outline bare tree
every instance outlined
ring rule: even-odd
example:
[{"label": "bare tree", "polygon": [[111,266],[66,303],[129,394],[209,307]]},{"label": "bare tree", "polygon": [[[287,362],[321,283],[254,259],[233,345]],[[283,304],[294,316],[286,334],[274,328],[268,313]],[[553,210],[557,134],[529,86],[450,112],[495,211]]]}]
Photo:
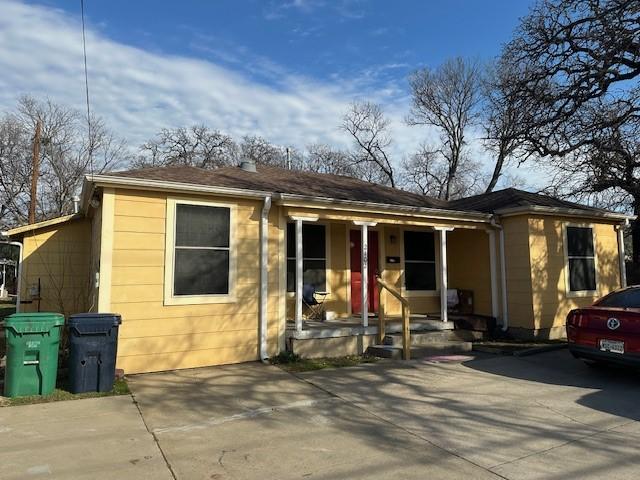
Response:
[{"label": "bare tree", "polygon": [[141,146],[142,155],[133,164],[137,167],[154,166],[185,165],[203,168],[214,168],[229,165],[237,164],[238,148],[231,137],[216,130],[212,130],[203,125],[194,125],[188,128],[184,127],[161,130],[155,139],[149,141]]},{"label": "bare tree", "polygon": [[71,212],[73,207],[72,197],[78,193],[85,173],[99,173],[117,166],[120,162],[127,161],[128,154],[124,143],[113,136],[98,117],[92,119],[91,137],[87,136],[86,119],[78,111],[54,103],[49,100],[42,101],[27,96],[20,98],[15,111],[6,113],[0,122],[0,202],[5,208],[0,220],[6,226],[27,222],[32,168],[31,152],[35,125],[39,119],[42,123],[40,173],[38,182],[36,215],[38,220],[54,217]]},{"label": "bare tree", "polygon": [[[518,72],[510,86],[511,93],[523,107],[524,117],[521,122],[527,150],[546,158],[537,159],[541,166],[552,167],[556,170],[551,190],[602,204],[606,202],[613,206],[626,204],[635,214],[640,214],[639,144],[640,118],[640,3],[636,0],[540,0],[521,24],[512,41],[504,47],[501,61],[514,67]],[[632,224],[633,261],[640,264],[640,221]]]},{"label": "bare tree", "polygon": [[480,72],[477,63],[468,61],[461,58],[457,58],[447,61],[436,69],[425,68],[412,74],[409,80],[412,93],[412,107],[407,119],[408,125],[423,125],[435,127],[440,135],[441,145],[436,152],[445,159],[447,164],[447,176],[444,189],[443,198],[450,199],[452,190],[466,143],[466,134],[469,127],[474,124],[477,118],[480,98]]},{"label": "bare tree", "polygon": [[[240,145],[240,149],[243,159],[253,160],[257,164],[276,166],[287,169],[286,148],[271,143],[262,137],[258,136],[244,136]],[[300,153],[291,149],[289,154],[297,161],[299,161]]]},{"label": "bare tree", "polygon": [[380,106],[370,102],[353,102],[344,117],[341,128],[352,136],[356,149],[353,158],[353,164],[362,167],[367,174],[367,180],[376,181],[395,187],[396,183],[393,166],[389,157],[389,150],[392,142],[389,129],[389,121],[385,116]]},{"label": "bare tree", "polygon": [[350,176],[356,176],[357,167],[354,163],[353,156],[347,152],[342,151],[325,144],[312,144],[307,147],[307,154],[304,163],[304,170],[322,173]]},{"label": "bare tree", "polygon": [[450,182],[449,169],[449,164],[437,149],[425,144],[421,147],[420,151],[405,159],[402,164],[403,170],[403,182],[409,190],[415,191],[424,195],[444,199],[448,184],[450,191],[449,197],[453,199],[480,193],[486,180],[482,172],[482,164],[471,160],[466,154],[459,159],[459,173]]},{"label": "bare tree", "polygon": [[520,148],[524,143],[523,125],[526,106],[521,104],[517,96],[513,94],[512,87],[516,74],[511,65],[499,61],[497,64],[489,67],[487,74],[483,80],[483,95],[484,99],[482,113],[485,146],[495,155],[495,162],[493,172],[485,191],[490,193],[503,175],[504,168],[509,160],[517,156],[520,163],[524,161],[530,156]]}]

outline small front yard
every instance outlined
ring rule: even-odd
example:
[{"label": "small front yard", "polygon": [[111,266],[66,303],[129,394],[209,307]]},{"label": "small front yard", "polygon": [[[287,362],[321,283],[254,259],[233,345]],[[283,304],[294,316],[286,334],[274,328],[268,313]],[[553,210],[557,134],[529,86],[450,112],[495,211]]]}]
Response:
[{"label": "small front yard", "polygon": [[58,385],[52,394],[44,396],[39,395],[10,398],[0,396],[0,407],[16,406],[72,400],[121,395],[125,395],[130,393],[128,385],[125,379],[119,379],[115,381],[113,389],[108,392],[90,392],[78,394],[73,394],[64,389],[60,384],[65,382],[58,381]]}]

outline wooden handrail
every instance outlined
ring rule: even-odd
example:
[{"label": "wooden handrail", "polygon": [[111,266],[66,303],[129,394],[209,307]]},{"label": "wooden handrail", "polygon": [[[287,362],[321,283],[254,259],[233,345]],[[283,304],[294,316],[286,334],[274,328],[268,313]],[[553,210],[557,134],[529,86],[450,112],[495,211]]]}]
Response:
[{"label": "wooden handrail", "polygon": [[[399,300],[402,306],[402,324],[403,346],[403,360],[410,360],[410,314],[409,301],[405,298],[394,288],[390,286],[378,276],[376,276],[376,280],[380,288],[386,290],[398,300]],[[381,296],[378,315],[379,319],[378,340],[381,345],[385,336],[386,325],[385,310],[384,303]]]}]

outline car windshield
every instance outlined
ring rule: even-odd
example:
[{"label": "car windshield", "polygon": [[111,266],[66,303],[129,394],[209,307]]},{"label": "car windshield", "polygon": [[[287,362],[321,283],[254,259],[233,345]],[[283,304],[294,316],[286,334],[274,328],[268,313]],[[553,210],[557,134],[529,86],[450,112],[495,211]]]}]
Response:
[{"label": "car windshield", "polygon": [[640,308],[640,288],[632,288],[613,293],[605,297],[599,302],[597,304],[598,306],[611,307],[634,308]]}]

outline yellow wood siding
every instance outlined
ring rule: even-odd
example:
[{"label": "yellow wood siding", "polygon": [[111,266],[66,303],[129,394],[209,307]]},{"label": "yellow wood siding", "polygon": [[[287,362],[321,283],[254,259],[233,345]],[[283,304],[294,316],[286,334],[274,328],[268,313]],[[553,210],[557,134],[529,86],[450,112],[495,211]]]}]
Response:
[{"label": "yellow wood siding", "polygon": [[484,231],[464,229],[456,229],[448,234],[447,238],[448,262],[448,287],[452,288],[473,291],[474,313],[488,316],[492,315],[491,306],[491,280],[489,246],[489,235]]},{"label": "yellow wood siding", "polygon": [[507,288],[507,307],[510,326],[532,329],[533,312],[530,257],[529,252],[529,227],[526,215],[503,218],[502,225],[504,230],[505,248],[505,261]]},{"label": "yellow wood siding", "polygon": [[[167,194],[159,192],[140,192],[129,190],[116,190],[114,216],[111,309],[123,316],[118,349],[118,367],[132,373],[233,363],[258,359],[259,259],[259,226],[262,201],[232,200],[237,206],[235,212],[235,238],[231,254],[237,256],[235,298],[234,302],[191,305],[164,305],[165,238]],[[278,351],[278,337],[281,332],[278,297],[279,285],[279,244],[278,207],[273,207],[270,213],[269,238],[269,252],[268,348],[271,355]],[[194,196],[184,198],[202,201],[225,202],[230,200],[213,197]]]},{"label": "yellow wood siding", "polygon": [[89,301],[91,285],[90,274],[91,224],[87,219],[79,219],[27,232],[23,236],[23,257],[22,300],[32,301],[31,291],[35,291],[40,279],[41,291],[41,299],[39,303],[34,297],[33,302],[22,305],[22,311],[27,312],[37,311],[39,306],[42,312],[48,311],[61,313],[68,315],[85,311],[90,307]]},{"label": "yellow wood siding", "polygon": [[[564,326],[567,314],[571,309],[589,305],[598,298],[615,289],[620,287],[620,278],[617,237],[614,225],[610,224],[582,222],[572,218],[564,218],[536,216],[528,219],[533,309],[533,324],[528,328],[544,329]],[[564,242],[564,229],[567,224],[582,224],[593,227],[595,240],[597,292],[592,295],[578,297],[567,293],[567,272]]]}]

